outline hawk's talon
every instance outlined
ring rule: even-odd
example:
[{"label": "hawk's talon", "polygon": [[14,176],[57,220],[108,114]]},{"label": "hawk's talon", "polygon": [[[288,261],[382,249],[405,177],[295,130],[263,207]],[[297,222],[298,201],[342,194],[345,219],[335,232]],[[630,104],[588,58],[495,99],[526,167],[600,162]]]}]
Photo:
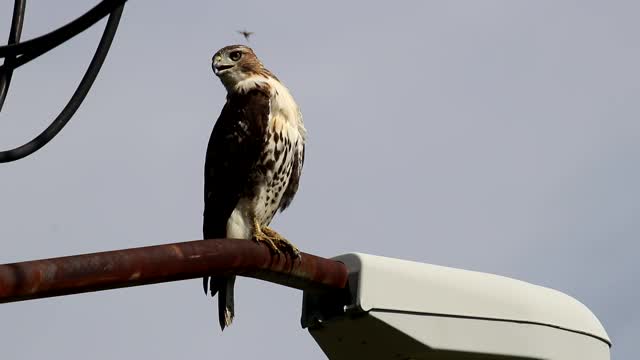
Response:
[{"label": "hawk's talon", "polygon": [[274,242],[271,238],[262,231],[261,230],[257,230],[253,238],[253,240],[259,243],[265,243],[269,249],[272,254],[274,254],[279,255],[281,252],[277,245]]},{"label": "hawk's talon", "polygon": [[268,227],[263,227],[261,230],[264,234],[270,238],[281,251],[289,255],[294,259],[300,259],[301,257],[299,249],[285,238],[281,235],[272,229]]}]

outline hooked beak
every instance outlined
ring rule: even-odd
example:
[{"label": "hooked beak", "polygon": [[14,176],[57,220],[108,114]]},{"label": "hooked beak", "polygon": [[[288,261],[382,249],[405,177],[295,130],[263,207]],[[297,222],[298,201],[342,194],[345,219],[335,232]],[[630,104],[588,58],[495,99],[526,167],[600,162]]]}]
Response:
[{"label": "hooked beak", "polygon": [[233,67],[235,65],[231,64],[227,64],[222,61],[222,57],[218,55],[216,55],[212,60],[212,67],[214,74],[215,74],[219,76],[221,72]]}]

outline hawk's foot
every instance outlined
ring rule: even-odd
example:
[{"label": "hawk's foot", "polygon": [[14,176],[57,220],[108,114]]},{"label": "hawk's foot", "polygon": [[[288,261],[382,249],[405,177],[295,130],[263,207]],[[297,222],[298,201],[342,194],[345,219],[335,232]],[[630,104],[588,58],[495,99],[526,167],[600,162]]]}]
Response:
[{"label": "hawk's foot", "polygon": [[259,243],[263,243],[267,245],[272,254],[280,254],[281,252],[279,248],[274,241],[271,236],[267,235],[263,230],[263,229],[256,225],[254,228],[254,232],[253,239],[254,240]]},{"label": "hawk's foot", "polygon": [[272,229],[266,226],[262,228],[262,232],[269,237],[272,241],[281,251],[290,255],[295,259],[300,259],[301,257],[299,249],[289,241],[281,235]]}]

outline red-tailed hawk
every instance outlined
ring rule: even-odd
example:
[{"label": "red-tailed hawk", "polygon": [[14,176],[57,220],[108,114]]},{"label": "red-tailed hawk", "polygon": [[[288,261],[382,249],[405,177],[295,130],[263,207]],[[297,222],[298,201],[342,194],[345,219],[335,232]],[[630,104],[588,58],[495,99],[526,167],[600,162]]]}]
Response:
[{"label": "red-tailed hawk", "polygon": [[[227,91],[227,100],[211,134],[206,154],[204,194],[204,219],[203,230],[205,239],[224,238],[251,239],[265,244],[276,254],[283,253],[299,258],[299,252],[296,247],[268,226],[278,210],[282,211],[289,206],[298,188],[304,157],[306,133],[299,108],[288,90],[259,60],[250,48],[242,45],[231,45],[217,51],[212,60],[213,71],[220,79]],[[231,324],[234,316],[234,305],[233,290],[235,276],[221,277],[204,277],[203,285],[206,294],[208,284],[213,297],[218,292],[219,321],[222,329]]]}]

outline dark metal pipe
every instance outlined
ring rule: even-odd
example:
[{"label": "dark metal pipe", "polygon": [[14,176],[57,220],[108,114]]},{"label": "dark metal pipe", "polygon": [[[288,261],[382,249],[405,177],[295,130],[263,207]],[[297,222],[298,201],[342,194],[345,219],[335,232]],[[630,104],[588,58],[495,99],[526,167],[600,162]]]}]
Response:
[{"label": "dark metal pipe", "polygon": [[4,303],[71,294],[203,277],[207,275],[227,275],[234,274],[260,279],[303,290],[325,290],[346,288],[347,270],[343,263],[303,253],[301,259],[295,261],[285,255],[272,255],[267,247],[248,240],[218,239],[185,242],[39,260],[0,265],[0,303]]}]

